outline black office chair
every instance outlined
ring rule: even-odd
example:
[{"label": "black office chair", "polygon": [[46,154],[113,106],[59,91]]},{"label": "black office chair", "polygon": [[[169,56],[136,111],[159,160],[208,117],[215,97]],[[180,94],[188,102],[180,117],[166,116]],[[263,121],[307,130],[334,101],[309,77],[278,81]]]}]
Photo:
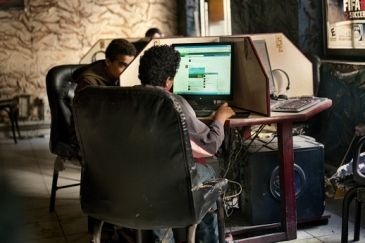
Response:
[{"label": "black office chair", "polygon": [[[185,118],[178,102],[164,91],[140,86],[136,87],[109,87],[91,86],[85,88],[76,94],[73,103],[75,125],[83,160],[83,166],[81,186],[81,204],[83,212],[97,219],[128,228],[136,229],[136,242],[142,242],[141,229],[179,228],[196,225],[216,201],[218,205],[218,221],[220,242],[225,242],[224,214],[221,195],[227,188],[227,179],[217,179],[204,183],[200,183],[193,157]],[[189,231],[189,239],[194,238],[195,228],[191,227]],[[97,241],[101,225],[97,225],[94,232]]]},{"label": "black office chair", "polygon": [[349,208],[352,201],[356,198],[355,205],[355,211],[354,234],[354,241],[359,241],[360,235],[361,208],[361,203],[365,203],[365,175],[361,173],[360,168],[359,170],[360,155],[363,145],[365,142],[365,136],[358,141],[354,153],[352,168],[353,170],[353,179],[357,185],[352,188],[346,193],[343,201],[342,210],[342,224],[341,239],[341,243],[348,243],[348,230],[349,212]]},{"label": "black office chair", "polygon": [[51,114],[51,120],[50,143],[49,142],[50,151],[57,156],[54,163],[54,169],[51,193],[50,204],[49,210],[53,213],[55,205],[56,191],[59,189],[80,185],[80,183],[62,186],[57,186],[58,176],[60,171],[64,170],[64,162],[69,161],[77,165],[80,165],[80,157],[77,150],[73,147],[69,145],[68,129],[70,124],[71,109],[70,105],[73,97],[76,84],[71,81],[71,76],[74,70],[84,65],[81,64],[71,64],[69,65],[62,65],[51,68],[46,75],[46,83],[47,93]]},{"label": "black office chair", "polygon": [[308,52],[304,53],[304,54],[307,58],[312,63],[313,81],[313,93],[316,97],[318,94],[320,82],[320,77],[321,59],[316,54]]}]

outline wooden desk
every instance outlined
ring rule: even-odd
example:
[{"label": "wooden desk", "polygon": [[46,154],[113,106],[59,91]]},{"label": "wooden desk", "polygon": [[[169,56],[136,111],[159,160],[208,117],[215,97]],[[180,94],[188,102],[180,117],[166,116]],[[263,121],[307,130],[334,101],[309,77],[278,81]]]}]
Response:
[{"label": "wooden desk", "polygon": [[[297,228],[296,205],[294,182],[294,156],[292,130],[292,123],[294,122],[305,121],[324,110],[328,108],[332,105],[332,100],[327,99],[310,108],[298,113],[294,113],[272,112],[270,117],[266,117],[258,114],[251,114],[248,118],[238,119],[230,119],[225,123],[225,127],[245,127],[243,137],[248,138],[251,132],[250,125],[271,124],[277,124],[279,170],[281,203],[280,202],[281,214],[281,230],[280,232],[263,235],[259,237],[249,238],[236,240],[237,243],[246,242],[275,242],[285,240],[292,240],[297,238]],[[209,123],[208,119],[202,118],[203,122]]]}]

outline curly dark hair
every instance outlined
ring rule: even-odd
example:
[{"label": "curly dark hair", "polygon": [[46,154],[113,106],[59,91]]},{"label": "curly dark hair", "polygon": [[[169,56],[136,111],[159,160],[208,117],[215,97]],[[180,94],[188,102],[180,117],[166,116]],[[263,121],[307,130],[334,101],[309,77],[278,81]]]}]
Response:
[{"label": "curly dark hair", "polygon": [[168,45],[163,45],[159,46],[155,46],[145,51],[143,55],[140,59],[139,72],[139,78],[142,84],[148,84],[156,86],[164,86],[166,81],[169,76],[172,80],[175,76],[178,68],[180,64],[180,53],[172,47]]},{"label": "curly dark hair", "polygon": [[105,53],[106,58],[109,58],[110,61],[112,61],[116,60],[119,55],[136,56],[136,52],[137,52],[135,47],[132,43],[125,39],[113,39],[108,46]]}]

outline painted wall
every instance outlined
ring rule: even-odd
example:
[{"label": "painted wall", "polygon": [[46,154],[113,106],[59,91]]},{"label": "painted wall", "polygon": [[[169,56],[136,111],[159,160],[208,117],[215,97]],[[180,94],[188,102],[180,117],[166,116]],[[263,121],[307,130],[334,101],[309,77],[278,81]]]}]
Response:
[{"label": "painted wall", "polygon": [[[14,10],[0,11],[0,99],[26,94],[31,96],[31,105],[34,99],[42,99],[45,104],[45,117],[49,120],[49,111],[45,83],[45,77],[48,70],[55,65],[77,63],[99,39],[112,38],[143,37],[149,27],[158,27],[167,35],[177,35],[177,1],[165,0],[126,0],[120,1],[98,0],[25,0],[25,7],[24,11]],[[0,122],[8,118],[3,111],[0,115]],[[38,119],[31,115],[28,119]]]}]

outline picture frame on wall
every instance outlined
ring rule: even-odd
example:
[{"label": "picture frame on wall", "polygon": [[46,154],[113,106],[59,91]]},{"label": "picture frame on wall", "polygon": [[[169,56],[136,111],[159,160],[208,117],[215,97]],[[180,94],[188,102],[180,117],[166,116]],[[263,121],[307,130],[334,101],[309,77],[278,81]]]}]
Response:
[{"label": "picture frame on wall", "polygon": [[0,0],[0,10],[24,10],[24,0]]},{"label": "picture frame on wall", "polygon": [[323,0],[323,13],[324,35],[324,57],[328,59],[335,59],[355,61],[365,61],[365,1],[359,0]]}]

